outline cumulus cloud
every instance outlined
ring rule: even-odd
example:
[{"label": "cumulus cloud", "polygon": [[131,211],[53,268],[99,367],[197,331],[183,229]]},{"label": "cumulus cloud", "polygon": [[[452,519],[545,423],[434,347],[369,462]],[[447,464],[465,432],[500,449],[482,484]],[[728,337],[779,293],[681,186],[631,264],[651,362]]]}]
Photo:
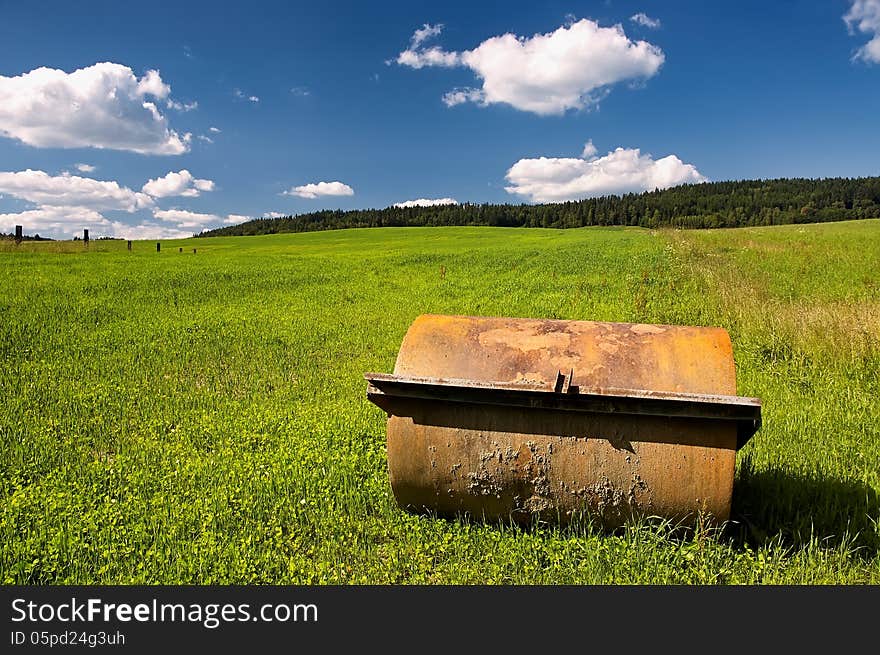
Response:
[{"label": "cumulus cloud", "polygon": [[458,201],[453,198],[446,198],[430,199],[421,198],[413,200],[409,200],[393,204],[394,207],[406,208],[411,207],[423,207],[443,205],[455,205],[459,204]]},{"label": "cumulus cloud", "polygon": [[139,80],[128,66],[104,61],[69,73],[61,70],[42,67],[15,77],[0,76],[0,135],[19,140],[30,146],[67,148],[86,147],[131,151],[142,154],[176,155],[189,151],[190,134],[181,135],[170,128],[167,120],[158,109],[154,101],[165,99],[170,92],[170,86],[163,82],[158,71],[149,70]]},{"label": "cumulus cloud", "polygon": [[169,172],[165,176],[150,180],[143,186],[142,191],[155,198],[174,196],[195,197],[199,196],[201,192],[208,192],[214,190],[214,184],[213,180],[194,178],[188,170],[183,169],[178,172]]},{"label": "cumulus cloud", "polygon": [[[441,33],[443,28],[443,24],[431,25],[426,23],[421,29],[417,29],[411,38],[409,47],[398,55],[395,63],[417,69],[427,66],[453,67],[460,65],[461,61],[459,53],[453,52],[448,52],[437,46],[423,47],[425,41],[437,36]],[[389,59],[388,64],[392,63]]]},{"label": "cumulus cloud", "polygon": [[401,52],[396,60],[398,64],[407,66],[415,69],[419,69],[427,66],[454,67],[461,64],[461,58],[458,52],[448,52],[437,46],[433,46],[428,48],[421,48],[417,50],[408,50]]},{"label": "cumulus cloud", "polygon": [[[642,154],[639,149],[618,148],[601,157],[595,157],[595,147],[588,158],[541,158],[519,160],[506,172],[506,179],[511,184],[504,189],[509,193],[523,196],[534,202],[559,202],[599,196],[661,189],[682,184],[708,181],[693,165],[684,163],[674,154],[656,160],[649,154]],[[585,147],[585,155],[590,151]]]},{"label": "cumulus cloud", "polygon": [[630,41],[620,25],[601,27],[594,21],[583,19],[565,25],[550,33],[521,37],[509,33],[487,39],[473,49],[460,52],[448,52],[437,46],[425,47],[425,40],[439,34],[441,26],[426,26],[414,34],[408,49],[400,53],[396,60],[398,64],[416,69],[431,66],[447,67],[462,66],[470,69],[482,83],[480,88],[457,88],[444,95],[443,101],[449,106],[470,102],[483,106],[500,103],[541,115],[558,115],[572,109],[582,109],[595,105],[613,84],[626,80],[644,80],[656,74],[666,58],[659,47],[644,41]]},{"label": "cumulus cloud", "polygon": [[880,0],[853,0],[850,10],[843,17],[851,34],[857,31],[868,35],[872,38],[857,50],[852,60],[861,60],[867,63],[880,63]]},{"label": "cumulus cloud", "polygon": [[167,102],[167,108],[179,111],[187,112],[198,108],[198,101],[193,101],[189,103],[184,103],[170,99]]},{"label": "cumulus cloud", "polygon": [[212,126],[210,128],[209,126],[209,131],[213,133],[220,133],[221,131],[219,128]]},{"label": "cumulus cloud", "polygon": [[350,196],[354,195],[354,190],[348,185],[338,181],[328,182],[311,183],[291,188],[282,194],[296,196],[303,198],[312,199],[327,196]]},{"label": "cumulus cloud", "polygon": [[155,209],[153,212],[154,217],[161,220],[194,226],[212,222],[219,222],[222,218],[214,214],[198,213],[187,210],[181,210],[173,209],[167,210]]},{"label": "cumulus cloud", "polygon": [[97,212],[79,207],[41,207],[16,214],[0,214],[0,231],[9,226],[8,231],[12,231],[14,225],[23,225],[26,231],[56,238],[69,238],[75,235],[81,235],[84,228],[90,230],[91,237],[109,236],[127,239],[172,239],[187,238],[211,225],[239,223],[250,219],[246,216],[230,214],[225,217],[213,214],[204,214],[181,210],[153,210],[154,220],[143,221],[137,224],[130,224],[119,221],[109,220]]},{"label": "cumulus cloud", "polygon": [[[12,231],[15,225],[22,225],[29,232],[57,238],[68,238],[88,227],[92,237],[109,236],[134,239],[143,238],[181,238],[191,236],[194,229],[211,224],[236,223],[248,220],[247,216],[203,214],[177,209],[163,210],[156,207],[154,198],[173,196],[193,197],[214,189],[214,181],[194,178],[186,169],[147,181],[140,193],[112,181],[103,181],[76,176],[66,173],[56,176],[28,169],[16,172],[0,172],[0,192],[35,205],[21,212],[0,214],[0,231]],[[101,212],[105,210],[133,213],[145,209],[152,210],[154,220],[135,225],[107,218]]]},{"label": "cumulus cloud", "polygon": [[0,232],[13,232],[16,225],[22,225],[25,232],[32,234],[40,234],[45,237],[72,236],[77,233],[81,234],[83,229],[90,229],[90,235],[96,228],[108,226],[110,222],[98,212],[92,209],[81,207],[49,206],[39,206],[35,208],[16,213],[0,213]]},{"label": "cumulus cloud", "polygon": [[231,214],[224,217],[214,214],[193,212],[188,210],[171,209],[167,210],[153,209],[153,216],[158,219],[176,224],[180,228],[203,228],[210,224],[228,222],[237,223],[250,219],[245,216]]},{"label": "cumulus cloud", "polygon": [[442,31],[444,25],[440,24],[432,25],[425,23],[422,28],[416,30],[413,35],[410,42],[410,49],[416,49],[426,40],[439,35]]},{"label": "cumulus cloud", "polygon": [[97,168],[96,166],[83,163],[75,163],[75,168],[81,172],[88,173],[94,172]]},{"label": "cumulus cloud", "polygon": [[148,70],[144,76],[137,82],[136,91],[138,96],[151,95],[157,98],[162,99],[168,96],[171,90],[169,85],[163,82],[159,73],[157,70]]},{"label": "cumulus cloud", "polygon": [[89,229],[91,238],[106,236],[128,239],[149,239],[186,238],[192,236],[192,230],[185,230],[178,227],[147,222],[133,225],[119,221],[109,220],[97,211],[85,207],[40,206],[17,213],[0,213],[0,232],[12,232],[15,225],[21,225],[26,233],[55,238],[69,238],[82,235],[83,229]]},{"label": "cumulus cloud", "polygon": [[270,211],[272,212],[267,212],[263,214],[262,218],[268,218],[272,219],[276,218],[280,218],[288,216],[289,214],[278,212]]},{"label": "cumulus cloud", "polygon": [[598,150],[590,138],[584,146],[581,157],[588,160],[594,158],[598,151]]},{"label": "cumulus cloud", "polygon": [[657,29],[661,27],[661,22],[659,19],[655,19],[648,16],[643,12],[640,12],[630,17],[631,21],[639,25],[652,29]]},{"label": "cumulus cloud", "polygon": [[[214,181],[194,178],[186,169],[147,181],[142,192],[136,192],[113,181],[102,181],[70,175],[49,176],[46,172],[29,170],[15,172],[0,172],[0,192],[35,205],[18,213],[0,213],[0,231],[12,232],[15,225],[22,225],[28,232],[56,238],[67,238],[80,233],[84,228],[89,229],[91,237],[108,236],[132,239],[183,238],[191,236],[195,230],[211,224],[236,223],[248,220],[248,216],[205,214],[176,209],[163,210],[156,207],[154,197],[181,196],[193,197],[214,188]],[[154,220],[135,225],[107,218],[101,212],[105,210],[132,212],[151,209]]]},{"label": "cumulus cloud", "polygon": [[66,174],[51,176],[44,171],[28,169],[24,171],[12,172],[0,172],[0,192],[41,206],[60,207],[79,207],[97,210],[108,209],[131,212],[154,205],[152,198],[144,193],[136,192],[113,181],[103,181]]},{"label": "cumulus cloud", "polygon": [[135,240],[174,239],[181,239],[193,236],[193,231],[151,222],[146,222],[135,225],[130,225],[115,221],[112,221],[109,226],[110,230],[108,236],[114,236],[120,238]]},{"label": "cumulus cloud", "polygon": [[479,104],[484,103],[484,95],[482,90],[471,88],[457,88],[442,95],[442,101],[449,107],[451,107],[468,102],[473,102]]}]

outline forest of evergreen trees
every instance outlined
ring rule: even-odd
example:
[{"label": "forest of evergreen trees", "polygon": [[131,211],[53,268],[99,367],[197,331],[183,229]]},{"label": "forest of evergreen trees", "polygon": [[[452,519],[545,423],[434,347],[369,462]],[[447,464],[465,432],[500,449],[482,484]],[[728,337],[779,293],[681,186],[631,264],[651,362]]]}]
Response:
[{"label": "forest of evergreen trees", "polygon": [[644,193],[602,197],[562,203],[540,204],[465,204],[422,207],[351,210],[328,210],[278,218],[260,218],[237,225],[202,232],[199,236],[235,236],[367,227],[406,226],[494,226],[566,228],[599,225],[604,226],[624,226],[698,228],[757,226],[880,218],[880,177],[855,178],[747,180],[686,185]]}]

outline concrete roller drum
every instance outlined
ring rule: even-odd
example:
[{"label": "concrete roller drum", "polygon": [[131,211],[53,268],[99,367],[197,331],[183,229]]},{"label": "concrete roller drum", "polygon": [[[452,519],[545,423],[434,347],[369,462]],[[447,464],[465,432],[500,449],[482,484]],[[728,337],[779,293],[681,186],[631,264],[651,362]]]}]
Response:
[{"label": "concrete roller drum", "polygon": [[476,518],[527,522],[536,518],[563,523],[584,510],[611,528],[636,515],[655,515],[689,523],[701,512],[723,522],[729,515],[737,451],[760,426],[760,400],[737,397],[733,353],[728,333],[720,328],[512,318],[423,315],[414,320],[401,345],[393,375],[367,373],[369,399],[387,412],[387,454],[390,483],[401,508],[444,515],[468,514]]}]

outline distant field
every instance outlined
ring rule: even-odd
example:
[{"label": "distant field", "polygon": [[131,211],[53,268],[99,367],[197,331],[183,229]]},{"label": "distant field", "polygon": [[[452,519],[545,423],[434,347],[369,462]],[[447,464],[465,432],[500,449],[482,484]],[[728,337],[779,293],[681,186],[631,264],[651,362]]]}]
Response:
[{"label": "distant field", "polygon": [[[3,583],[308,583],[880,583],[880,219],[854,222],[708,231],[650,231],[638,228],[527,229],[505,228],[391,228],[161,242],[136,242],[129,253],[124,241],[0,243],[0,496],[0,577]],[[424,312],[724,326],[732,336],[740,394],[762,398],[764,426],[738,455],[732,522],[725,530],[682,534],[650,520],[607,535],[587,524],[529,529],[410,515],[395,506],[385,470],[385,415],[365,399],[364,371],[391,371],[403,334],[416,316]]]}]

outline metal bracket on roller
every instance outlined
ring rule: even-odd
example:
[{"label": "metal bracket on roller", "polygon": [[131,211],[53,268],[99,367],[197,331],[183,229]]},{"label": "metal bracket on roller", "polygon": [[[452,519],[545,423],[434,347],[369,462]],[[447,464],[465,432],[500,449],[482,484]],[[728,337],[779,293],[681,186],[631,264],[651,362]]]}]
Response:
[{"label": "metal bracket on roller", "polygon": [[558,393],[578,393],[578,387],[570,385],[574,375],[572,368],[567,376],[561,371],[557,372],[556,380],[552,386],[554,391]]},{"label": "metal bracket on roller", "polygon": [[457,379],[369,373],[363,374],[368,383],[367,396],[370,401],[386,409],[390,415],[396,415],[392,404],[382,402],[383,398],[403,398],[430,401],[516,407],[572,412],[710,419],[735,422],[737,427],[737,449],[741,448],[761,426],[761,402],[758,398],[612,388],[586,389],[571,385],[573,370],[568,376],[559,371],[555,380],[549,386],[512,382],[491,382]]}]

